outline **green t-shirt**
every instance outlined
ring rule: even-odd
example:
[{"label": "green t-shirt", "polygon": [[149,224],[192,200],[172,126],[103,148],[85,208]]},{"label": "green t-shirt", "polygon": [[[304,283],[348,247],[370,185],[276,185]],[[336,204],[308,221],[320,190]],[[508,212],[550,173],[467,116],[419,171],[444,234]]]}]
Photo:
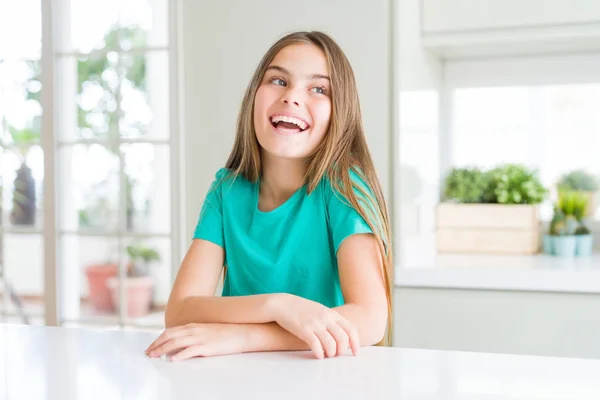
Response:
[{"label": "green t-shirt", "polygon": [[[241,176],[231,177],[226,169],[219,169],[203,204],[193,238],[204,239],[223,247],[225,251],[225,263],[227,267],[222,296],[238,296],[269,293],[289,293],[318,302],[330,308],[344,304],[339,279],[336,253],[342,241],[350,235],[372,232],[369,226],[356,210],[339,193],[335,192],[327,178],[323,178],[314,191],[308,196],[305,187],[300,188],[284,203],[272,211],[264,212],[258,209],[259,182],[252,183]],[[367,188],[364,182],[352,171],[351,178],[363,188]],[[364,198],[356,188],[357,197]]]}]

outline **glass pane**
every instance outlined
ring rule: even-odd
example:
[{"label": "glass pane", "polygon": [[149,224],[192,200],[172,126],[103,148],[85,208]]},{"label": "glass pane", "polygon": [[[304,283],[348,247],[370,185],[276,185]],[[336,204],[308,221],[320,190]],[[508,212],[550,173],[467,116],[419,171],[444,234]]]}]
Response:
[{"label": "glass pane", "polygon": [[121,61],[122,70],[121,98],[122,117],[119,122],[119,129],[122,137],[134,138],[143,136],[157,138],[169,138],[169,65],[167,52],[152,52],[148,53],[123,55]]},{"label": "glass pane", "polygon": [[8,289],[2,309],[2,313],[6,314],[4,322],[44,324],[44,294],[43,239],[42,235],[36,234],[12,234],[4,233],[1,237],[2,251],[0,257],[3,261],[4,288]]},{"label": "glass pane", "polygon": [[71,0],[69,6],[64,8],[67,10],[70,8],[70,40],[60,47],[60,51],[77,51],[83,53],[89,53],[95,50],[105,49],[103,48],[117,49],[118,43],[117,33],[118,29],[119,9],[118,0],[105,0],[101,1],[87,0]]},{"label": "glass pane", "polygon": [[161,233],[169,234],[170,230],[170,192],[170,168],[169,145],[154,145],[146,143],[140,144],[124,144],[120,146],[124,156],[126,181],[127,211],[127,230],[131,231]]},{"label": "glass pane", "polygon": [[399,209],[401,237],[397,244],[399,248],[398,264],[406,268],[423,262],[425,258],[433,256],[435,243],[434,232],[436,206],[439,199],[439,174],[440,168],[439,129],[438,125],[439,115],[439,94],[433,90],[412,90],[402,92],[400,97],[399,114],[400,123],[398,172],[401,185],[400,195],[397,201],[402,205]]},{"label": "glass pane", "polygon": [[118,242],[116,237],[63,235],[60,240],[60,252],[59,277],[61,286],[60,300],[65,320],[76,321],[81,319],[102,322],[117,322],[118,309],[115,305],[109,285],[109,279],[117,277],[119,257]]},{"label": "glass pane", "polygon": [[26,147],[34,143],[39,143],[42,108],[41,107],[41,70],[39,61],[24,61],[8,62],[0,62],[0,114],[3,133],[2,138],[8,143]]},{"label": "glass pane", "polygon": [[[76,119],[78,128],[75,137],[88,139],[93,138],[100,138],[105,139],[116,138],[118,126],[118,109],[119,78],[118,69],[119,57],[116,52],[110,52],[104,57],[81,57],[77,59],[77,87],[75,95],[72,88],[66,87],[61,91],[61,95],[65,96],[64,100],[69,106],[64,108],[70,108],[73,104],[77,104],[77,115],[73,115],[69,118],[71,122]],[[75,71],[65,70],[66,73]]]},{"label": "glass pane", "polygon": [[120,21],[121,29],[120,40],[121,48],[126,51],[135,48],[158,47],[163,47],[167,45],[168,39],[168,0],[122,0],[120,3]]},{"label": "glass pane", "polygon": [[0,62],[0,110],[1,139],[5,147],[0,164],[0,178],[3,182],[3,199],[2,210],[4,214],[4,223],[29,228],[41,226],[42,185],[43,181],[43,152],[40,145],[41,108],[40,99],[41,84],[40,79],[40,65],[38,61]]},{"label": "glass pane", "polygon": [[41,55],[41,0],[20,0],[16,1],[2,0],[0,3],[0,60],[13,59],[39,59]]},{"label": "glass pane", "polygon": [[0,179],[2,183],[2,209],[3,215],[2,219],[4,224],[22,228],[34,228],[39,229],[43,223],[42,215],[44,166],[43,151],[39,145],[35,145],[28,148],[11,147],[2,151],[2,158],[0,162]]},{"label": "glass pane", "polygon": [[[543,125],[545,142],[541,156],[542,176],[546,185],[554,187],[564,174],[577,170],[581,170],[594,176],[596,180],[600,182],[600,158],[597,154],[600,147],[600,114],[597,109],[600,102],[600,84],[587,84],[585,85],[569,85],[545,87],[541,89],[543,101],[542,107],[544,116]],[[600,206],[597,195],[592,197],[591,217],[600,221]]]},{"label": "glass pane", "polygon": [[142,325],[157,328],[164,327],[164,312],[170,292],[172,279],[171,272],[171,244],[169,238],[147,238],[139,239],[127,238],[124,243],[124,261],[128,264],[127,290],[128,306],[128,324]]},{"label": "glass pane", "polygon": [[484,168],[492,168],[501,163],[522,163],[529,164],[531,152],[529,134],[531,130],[531,98],[532,94],[530,88],[499,88],[457,89],[454,94],[455,113],[453,122],[452,135],[453,151],[451,156],[455,167],[476,166]]},{"label": "glass pane", "polygon": [[118,228],[119,192],[119,159],[117,153],[100,144],[82,145],[65,146],[59,151],[58,160],[60,164],[59,183],[59,201],[61,222],[60,226],[62,230],[70,231],[114,231]]}]

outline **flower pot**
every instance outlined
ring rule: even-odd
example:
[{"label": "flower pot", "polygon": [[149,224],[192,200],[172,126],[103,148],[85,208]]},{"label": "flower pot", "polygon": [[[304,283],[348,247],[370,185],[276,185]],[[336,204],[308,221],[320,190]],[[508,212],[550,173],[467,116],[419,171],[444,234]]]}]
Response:
[{"label": "flower pot", "polygon": [[554,249],[553,242],[554,244],[554,239],[552,235],[545,234],[543,237],[542,245],[544,253],[550,255],[554,254]]},{"label": "flower pot", "polygon": [[[127,277],[125,280],[125,285],[127,292],[127,315],[130,317],[140,317],[148,314],[151,302],[153,285],[154,281],[152,277],[148,276],[143,276],[139,277]],[[118,278],[114,277],[106,281],[109,289],[114,303],[118,308],[120,286]]]},{"label": "flower pot", "polygon": [[112,311],[114,308],[114,303],[110,291],[107,286],[107,281],[111,278],[116,276],[118,272],[118,266],[115,264],[97,264],[86,267],[85,271],[89,289],[88,299],[91,304],[97,311],[104,312]]},{"label": "flower pot", "polygon": [[576,235],[576,254],[579,256],[591,256],[593,248],[593,236],[588,234],[589,235]]},{"label": "flower pot", "polygon": [[577,243],[576,238],[573,234],[568,236],[553,236],[553,250],[555,255],[562,257],[571,257],[575,256],[576,252],[576,245]]}]

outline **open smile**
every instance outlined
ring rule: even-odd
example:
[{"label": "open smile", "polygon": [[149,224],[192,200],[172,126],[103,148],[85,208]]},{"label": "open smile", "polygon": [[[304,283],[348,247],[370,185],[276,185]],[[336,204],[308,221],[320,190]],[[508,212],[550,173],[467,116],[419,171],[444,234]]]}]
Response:
[{"label": "open smile", "polygon": [[298,117],[285,114],[273,114],[269,119],[273,127],[277,130],[283,133],[300,133],[310,128],[310,125],[305,120]]}]

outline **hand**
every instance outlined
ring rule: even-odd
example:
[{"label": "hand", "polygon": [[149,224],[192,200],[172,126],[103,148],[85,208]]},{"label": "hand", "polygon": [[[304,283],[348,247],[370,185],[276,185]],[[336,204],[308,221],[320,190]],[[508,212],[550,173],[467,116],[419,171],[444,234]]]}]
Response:
[{"label": "hand", "polygon": [[307,343],[317,358],[332,357],[345,354],[350,346],[354,355],[358,354],[360,346],[357,330],[351,323],[337,312],[316,302],[297,296],[286,294],[279,294],[274,297],[274,319],[280,326]]},{"label": "hand", "polygon": [[183,326],[179,326],[166,329],[146,350],[146,355],[153,358],[157,358],[163,355],[171,356],[171,361],[178,361],[200,356],[203,357],[234,354],[243,352],[244,336],[243,326],[231,324],[208,324],[192,323]]}]

